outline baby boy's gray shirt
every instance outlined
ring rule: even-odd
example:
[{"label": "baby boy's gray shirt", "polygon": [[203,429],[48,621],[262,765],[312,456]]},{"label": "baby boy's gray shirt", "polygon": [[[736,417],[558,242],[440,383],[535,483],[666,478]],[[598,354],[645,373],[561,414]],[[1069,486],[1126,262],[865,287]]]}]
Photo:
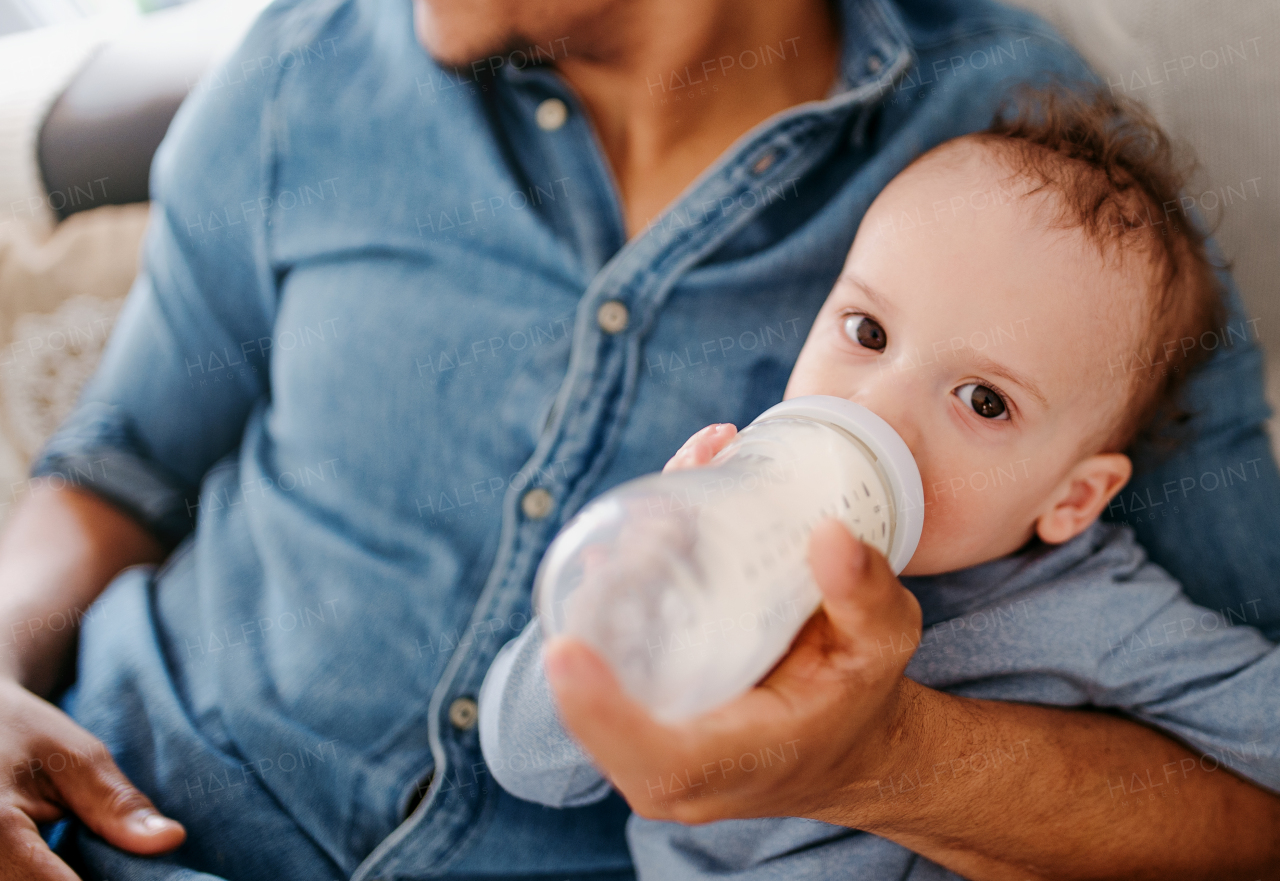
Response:
[{"label": "baby boy's gray shirt", "polygon": [[[1280,652],[1248,623],[1257,617],[1251,605],[1211,611],[1190,603],[1172,577],[1146,558],[1129,528],[1097,523],[1060,547],[1035,544],[1020,553],[955,573],[901,579],[920,601],[926,629],[905,674],[923,685],[960,696],[1062,706],[1091,706],[1118,710],[1180,739],[1198,754],[1194,767],[1227,770],[1274,791],[1280,791]],[[865,832],[797,818],[722,821],[694,828],[632,816],[627,835],[640,879],[952,879],[958,876],[894,843]],[[518,797],[550,806],[577,806],[605,797],[610,787],[560,725],[542,668],[540,627],[536,621],[499,653],[481,689],[479,720],[482,750],[492,778]],[[1036,759],[1034,744],[1013,742],[929,767],[905,767],[880,784],[880,798],[917,798],[961,775],[1014,773]],[[1121,810],[1145,799],[1177,797],[1180,783],[1192,770],[1185,761],[1106,779],[1107,792]],[[804,759],[803,739],[730,759],[743,769]],[[650,782],[655,796],[716,784],[714,769]],[[906,634],[884,651],[910,650]]]}]

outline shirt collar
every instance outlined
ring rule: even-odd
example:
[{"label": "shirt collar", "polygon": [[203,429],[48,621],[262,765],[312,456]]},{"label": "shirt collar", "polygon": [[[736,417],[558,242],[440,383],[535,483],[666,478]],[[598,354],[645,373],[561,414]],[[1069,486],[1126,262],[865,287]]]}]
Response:
[{"label": "shirt collar", "polygon": [[916,59],[915,52],[900,12],[891,0],[839,0],[838,9],[842,34],[842,52],[839,81],[828,102],[837,105],[865,102],[869,97],[877,97],[888,92],[894,83],[912,67]]},{"label": "shirt collar", "polygon": [[1117,530],[1096,520],[1077,536],[1059,545],[1048,545],[1034,538],[1016,553],[964,569],[928,576],[902,576],[900,581],[920,601],[925,627],[1000,602],[1017,593],[1036,587],[1048,585],[1063,578],[1082,577],[1083,568],[1104,545],[1117,539]]}]

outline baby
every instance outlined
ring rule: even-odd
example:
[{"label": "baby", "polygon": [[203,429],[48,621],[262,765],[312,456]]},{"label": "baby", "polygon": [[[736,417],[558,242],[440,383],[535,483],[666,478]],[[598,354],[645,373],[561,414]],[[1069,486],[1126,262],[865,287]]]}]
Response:
[{"label": "baby", "polygon": [[[1216,614],[1192,605],[1169,575],[1145,559],[1128,527],[1102,525],[1097,518],[1132,474],[1126,448],[1176,439],[1180,417],[1176,395],[1188,369],[1203,356],[1194,341],[1218,325],[1221,305],[1201,232],[1177,212],[1180,184],[1166,138],[1146,115],[1103,94],[1087,99],[1048,90],[1028,95],[984,133],[957,138],[926,153],[896,177],[866,211],[841,276],[810,329],[785,395],[834,395],[863,404],[896,428],[919,464],[927,502],[923,534],[902,580],[922,604],[925,631],[905,675],[927,686],[964,696],[1055,705],[1109,707],[1161,729],[1258,784],[1280,791],[1280,653],[1253,628],[1227,626]],[[639,878],[957,878],[893,842],[860,831],[802,819],[741,820],[692,827],[631,817],[628,837]],[[555,806],[581,805],[606,796],[609,786],[560,725],[542,670],[539,626],[536,621],[498,656],[481,690],[480,737],[491,775],[516,796]],[[732,438],[732,430],[707,428],[690,440],[667,467],[700,465]],[[880,795],[898,796],[898,781],[887,781]],[[1154,367],[1116,372],[1137,361]]]}]

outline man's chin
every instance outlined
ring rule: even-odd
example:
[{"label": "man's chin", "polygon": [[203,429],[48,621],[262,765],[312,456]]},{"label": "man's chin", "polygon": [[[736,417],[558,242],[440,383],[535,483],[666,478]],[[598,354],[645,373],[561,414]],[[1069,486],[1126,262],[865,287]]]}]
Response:
[{"label": "man's chin", "polygon": [[432,9],[426,0],[414,0],[414,26],[417,40],[439,66],[458,70],[471,68],[474,62],[505,54],[514,41],[512,35],[495,29],[493,21],[485,22],[482,15],[471,12],[457,12],[451,9],[443,15]]},{"label": "man's chin", "polygon": [[485,60],[506,55],[506,44],[493,44],[490,48],[481,45],[469,46],[461,46],[455,43],[435,44],[420,37],[419,41],[433,61],[441,68],[471,77],[476,69],[483,68]]}]

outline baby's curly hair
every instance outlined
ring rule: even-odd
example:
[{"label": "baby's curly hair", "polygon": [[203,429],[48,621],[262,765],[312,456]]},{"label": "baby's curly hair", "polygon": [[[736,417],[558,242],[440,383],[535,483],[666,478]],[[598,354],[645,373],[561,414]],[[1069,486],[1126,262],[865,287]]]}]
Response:
[{"label": "baby's curly hair", "polygon": [[1181,395],[1189,371],[1211,353],[1198,341],[1221,326],[1226,316],[1215,265],[1206,251],[1208,232],[1183,210],[1180,196],[1196,165],[1182,156],[1150,113],[1140,105],[1101,88],[1056,86],[1020,89],[1001,107],[989,129],[972,137],[991,149],[1010,172],[1032,184],[1032,191],[1052,190],[1059,211],[1053,222],[1062,229],[1082,229],[1107,257],[1144,256],[1151,267],[1149,296],[1141,311],[1145,325],[1132,358],[1122,358],[1128,401],[1101,443],[1102,451],[1122,451],[1140,442],[1155,450],[1167,449],[1181,439],[1180,429],[1192,415],[1182,406]]}]

